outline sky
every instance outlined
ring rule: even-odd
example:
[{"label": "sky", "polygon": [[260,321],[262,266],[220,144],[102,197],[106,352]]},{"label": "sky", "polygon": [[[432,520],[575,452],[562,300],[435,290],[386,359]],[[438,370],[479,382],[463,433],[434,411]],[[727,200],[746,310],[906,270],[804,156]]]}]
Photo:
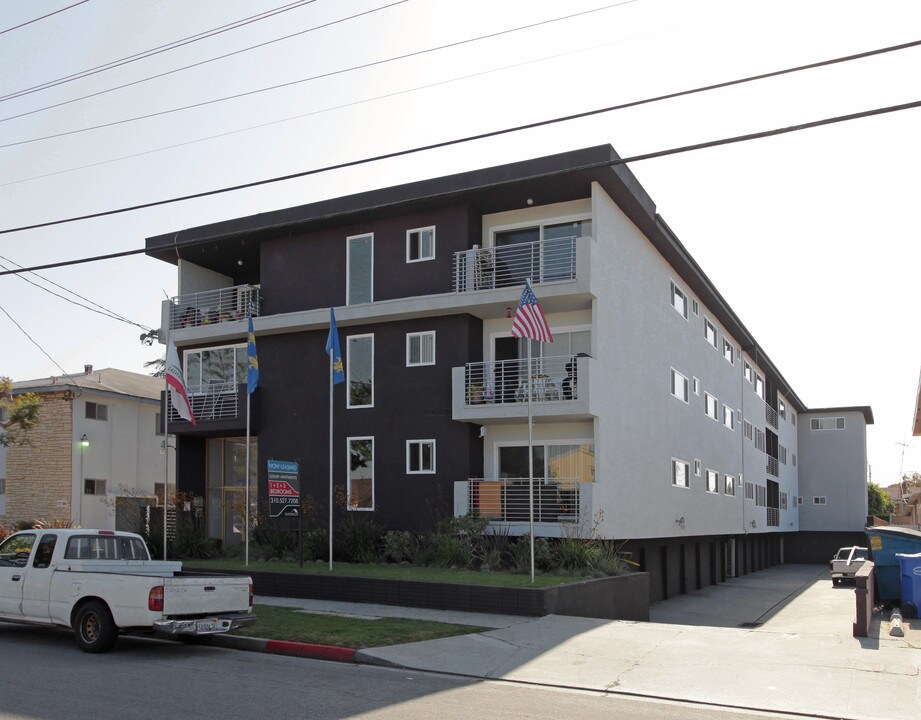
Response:
[{"label": "sky", "polygon": [[[367,190],[600,144],[611,144],[623,158],[921,100],[921,46],[886,54],[247,190],[33,230],[5,231],[275,177],[921,40],[921,4],[913,0],[637,0],[613,3],[608,0],[318,0],[294,3],[290,0],[3,0],[0,8],[0,264],[28,267],[143,248],[145,238],[199,225]],[[871,406],[876,423],[867,430],[871,479],[884,486],[897,481],[901,472],[921,471],[921,439],[910,436],[921,361],[916,289],[920,259],[921,109],[909,109],[762,139],[630,163],[660,213],[808,407]],[[19,380],[80,372],[86,364],[141,372],[163,349],[140,344],[139,334],[160,324],[161,302],[177,292],[176,267],[139,255],[25,274],[0,277],[0,374]],[[280,8],[278,14],[85,76],[23,94],[29,89]],[[60,299],[63,287],[131,322],[115,320]]]}]

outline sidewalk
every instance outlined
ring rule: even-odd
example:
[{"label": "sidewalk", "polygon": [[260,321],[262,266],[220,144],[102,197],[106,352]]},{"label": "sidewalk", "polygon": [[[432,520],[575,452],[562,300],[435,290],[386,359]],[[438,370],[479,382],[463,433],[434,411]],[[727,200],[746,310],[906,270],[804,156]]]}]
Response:
[{"label": "sidewalk", "polygon": [[917,720],[921,715],[921,620],[905,621],[905,638],[889,637],[888,616],[876,619],[870,638],[856,639],[850,636],[854,613],[853,588],[833,588],[823,567],[788,565],[766,570],[653,606],[651,623],[554,616],[531,618],[443,612],[358,604],[261,598],[257,601],[302,607],[311,612],[355,613],[364,616],[409,616],[495,628],[483,633],[354,652],[357,662],[483,678],[673,699],[723,706],[867,720]]}]

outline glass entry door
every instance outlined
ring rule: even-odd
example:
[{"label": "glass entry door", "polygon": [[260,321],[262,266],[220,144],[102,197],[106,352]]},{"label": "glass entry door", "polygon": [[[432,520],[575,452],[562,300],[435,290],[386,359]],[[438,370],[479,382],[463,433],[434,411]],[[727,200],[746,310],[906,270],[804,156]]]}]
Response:
[{"label": "glass entry door", "polygon": [[[225,547],[241,545],[244,541],[246,484],[246,438],[215,438],[207,440],[207,516],[209,537],[221,540]],[[258,457],[258,444],[256,438],[250,438],[250,517],[254,515],[258,506],[258,486],[257,479]]]}]

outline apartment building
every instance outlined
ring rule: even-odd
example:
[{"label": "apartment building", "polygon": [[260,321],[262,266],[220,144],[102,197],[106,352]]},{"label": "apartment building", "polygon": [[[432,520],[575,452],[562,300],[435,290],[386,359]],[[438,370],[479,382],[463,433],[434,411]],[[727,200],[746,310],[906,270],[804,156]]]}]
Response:
[{"label": "apartment building", "polygon": [[158,504],[157,496],[162,498],[167,462],[174,460],[161,431],[160,396],[164,381],[145,375],[111,368],[95,369],[90,364],[79,374],[13,382],[13,394],[32,392],[40,397],[39,423],[29,432],[27,443],[0,449],[0,525],[10,528],[20,521],[42,520],[69,522],[81,527],[136,530],[142,507]]},{"label": "apartment building", "polygon": [[[600,146],[308,204],[148,238],[147,255],[178,265],[179,295],[164,303],[163,332],[180,349],[197,423],[193,426],[171,411],[169,429],[177,435],[178,487],[203,498],[212,535],[228,543],[239,541],[246,470],[246,317],[252,312],[260,367],[259,388],[250,399],[251,469],[258,504],[267,502],[269,459],[297,461],[307,509],[322,520],[329,509],[329,362],[325,352],[331,306],[338,322],[347,382],[334,388],[333,484],[336,521],[362,512],[389,529],[427,530],[439,517],[476,511],[505,533],[528,531],[528,414],[533,418],[535,534],[551,537],[592,535],[624,540],[651,579],[653,598],[665,597],[785,560],[784,540],[804,530],[800,483],[807,468],[811,496],[838,497],[828,484],[847,483],[853,496],[866,491],[866,424],[873,421],[869,407],[847,411],[847,442],[863,436],[862,453],[839,454],[834,443],[804,441],[803,421],[827,415],[808,409],[658,213],[652,200],[610,146]],[[553,330],[553,344],[514,339],[511,322],[527,277]],[[855,531],[854,522],[816,514],[816,532]],[[821,533],[809,542],[826,545]]]}]

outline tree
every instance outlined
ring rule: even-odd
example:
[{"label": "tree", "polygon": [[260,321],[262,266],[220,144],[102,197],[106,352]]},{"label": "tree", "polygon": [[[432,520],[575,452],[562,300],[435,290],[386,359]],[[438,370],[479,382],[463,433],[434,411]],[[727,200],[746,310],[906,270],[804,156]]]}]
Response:
[{"label": "tree", "polygon": [[906,485],[908,487],[921,488],[921,472],[914,471],[916,472],[902,474],[902,480]]},{"label": "tree", "polygon": [[14,396],[12,390],[12,381],[7,377],[0,376],[0,431],[0,446],[5,447],[24,444],[27,440],[27,432],[38,424],[40,401],[38,395],[34,393],[24,393]]},{"label": "tree", "polygon": [[165,367],[166,363],[165,356],[145,362],[143,367],[154,370],[150,374],[151,376],[157,378],[165,378]]},{"label": "tree", "polygon": [[873,482],[868,482],[868,510],[870,515],[886,519],[891,513],[893,508],[891,498],[880,486]]}]

